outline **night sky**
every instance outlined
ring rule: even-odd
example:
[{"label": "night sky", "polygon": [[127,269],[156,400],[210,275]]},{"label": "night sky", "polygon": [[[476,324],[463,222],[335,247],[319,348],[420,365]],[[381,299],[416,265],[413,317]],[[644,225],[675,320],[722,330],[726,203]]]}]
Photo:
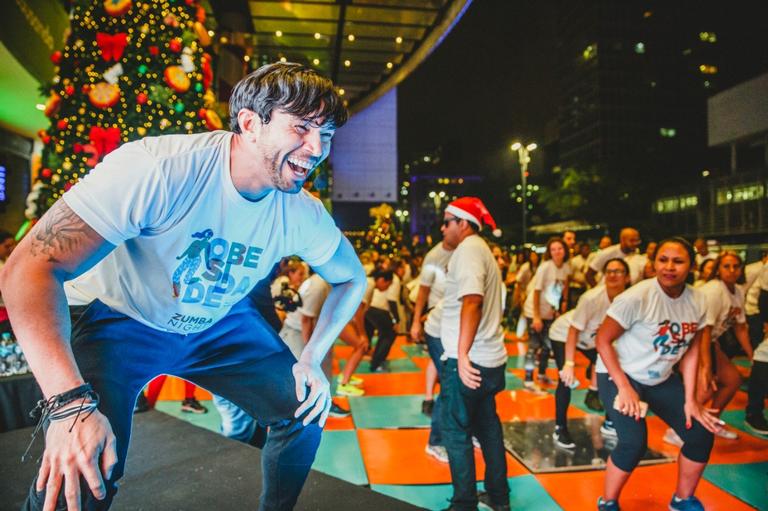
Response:
[{"label": "night sky", "polygon": [[461,19],[442,43],[399,87],[399,159],[404,163],[442,145],[444,155],[440,170],[453,174],[478,174],[493,177],[505,172],[516,172],[518,167],[508,146],[515,138],[540,141],[546,124],[556,115],[555,50],[555,20],[553,3],[510,0],[475,0]]}]

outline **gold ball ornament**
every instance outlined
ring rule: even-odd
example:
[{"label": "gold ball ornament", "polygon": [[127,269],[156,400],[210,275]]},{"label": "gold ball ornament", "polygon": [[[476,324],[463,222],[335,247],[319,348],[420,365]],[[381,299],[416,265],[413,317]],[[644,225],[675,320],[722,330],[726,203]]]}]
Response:
[{"label": "gold ball ornament", "polygon": [[215,111],[208,108],[205,112],[204,120],[207,128],[212,131],[215,130],[220,130],[224,127],[221,119]]},{"label": "gold ball ornament", "polygon": [[81,124],[78,124],[76,127],[76,131],[79,133],[83,132],[85,129],[85,125]]},{"label": "gold ball ornament", "polygon": [[160,120],[159,126],[162,131],[171,125],[171,123],[168,119],[164,118]]},{"label": "gold ball ornament", "polygon": [[117,17],[127,13],[131,9],[132,5],[132,0],[105,0],[103,5],[106,12],[111,16]]},{"label": "gold ball ornament", "polygon": [[143,136],[147,135],[146,134],[146,129],[143,127],[141,126],[136,129],[138,135]]},{"label": "gold ball ornament", "polygon": [[115,105],[118,101],[120,97],[120,90],[118,85],[105,82],[99,82],[92,87],[88,94],[89,99],[92,105],[98,108],[108,108]]},{"label": "gold ball ornament", "polygon": [[65,160],[62,164],[62,168],[67,171],[71,170],[72,168],[72,164],[69,160]]},{"label": "gold ball ornament", "polygon": [[164,72],[164,77],[165,81],[172,89],[178,93],[184,93],[189,89],[191,82],[187,74],[181,66],[168,66]]}]

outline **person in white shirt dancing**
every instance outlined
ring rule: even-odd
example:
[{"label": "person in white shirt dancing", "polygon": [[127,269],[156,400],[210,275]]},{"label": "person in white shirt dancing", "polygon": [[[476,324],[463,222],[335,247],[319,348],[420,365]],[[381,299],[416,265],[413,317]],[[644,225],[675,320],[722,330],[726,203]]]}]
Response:
[{"label": "person in white shirt dancing", "polygon": [[[713,434],[723,426],[712,410],[705,409],[696,399],[696,384],[702,330],[705,326],[706,308],[704,297],[686,283],[695,259],[693,247],[683,238],[670,238],[659,243],[655,260],[656,278],[644,280],[615,298],[596,337],[596,346],[600,357],[597,366],[600,397],[605,406],[616,408],[612,416],[618,440],[606,467],[604,493],[597,502],[600,511],[619,510],[618,500],[622,489],[647,448],[647,429],[644,409],[650,409],[677,432],[684,441],[678,460],[678,476],[677,487],[668,508],[673,511],[695,511],[704,509],[694,493],[709,458],[714,439]],[[682,379],[672,369],[678,362]]]}]

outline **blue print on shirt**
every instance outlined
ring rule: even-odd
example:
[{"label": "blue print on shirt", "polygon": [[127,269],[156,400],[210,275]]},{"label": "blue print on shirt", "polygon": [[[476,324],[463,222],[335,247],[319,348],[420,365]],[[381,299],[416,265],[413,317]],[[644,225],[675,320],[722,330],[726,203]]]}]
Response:
[{"label": "blue print on shirt", "polygon": [[254,269],[258,267],[259,259],[264,249],[214,237],[211,228],[190,235],[195,239],[176,259],[181,261],[172,276],[173,297],[181,297],[182,303],[195,303],[206,307],[217,308],[222,306],[222,300],[225,295],[244,295],[252,288],[249,276],[245,276],[238,281],[231,273],[232,266],[241,266]]}]

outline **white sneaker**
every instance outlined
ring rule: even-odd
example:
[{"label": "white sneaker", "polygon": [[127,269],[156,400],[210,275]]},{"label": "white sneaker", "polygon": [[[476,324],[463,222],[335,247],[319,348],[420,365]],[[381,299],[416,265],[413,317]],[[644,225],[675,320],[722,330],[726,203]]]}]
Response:
[{"label": "white sneaker", "polygon": [[425,452],[437,460],[443,463],[448,463],[449,459],[445,447],[436,445],[427,444],[425,448]]},{"label": "white sneaker", "polygon": [[716,433],[714,433],[718,436],[725,439],[731,440],[735,440],[739,438],[738,434],[736,432],[723,428]]},{"label": "white sneaker", "polygon": [[679,436],[672,428],[668,428],[665,433],[663,437],[664,442],[678,447],[682,447],[684,442]]},{"label": "white sneaker", "polygon": [[472,443],[474,447],[475,448],[479,449],[481,448],[481,444],[477,438],[478,437],[472,436]]}]

